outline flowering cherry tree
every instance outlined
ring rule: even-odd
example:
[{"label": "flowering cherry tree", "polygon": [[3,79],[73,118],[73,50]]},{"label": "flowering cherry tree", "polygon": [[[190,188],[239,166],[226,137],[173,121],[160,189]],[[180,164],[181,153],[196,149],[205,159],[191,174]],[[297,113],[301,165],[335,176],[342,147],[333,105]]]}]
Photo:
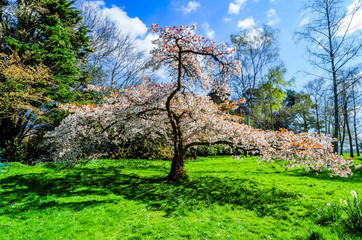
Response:
[{"label": "flowering cherry tree", "polygon": [[[192,136],[184,136],[187,127],[182,125],[184,123],[183,118],[190,118],[189,124],[194,123],[196,127],[195,131],[203,131],[198,121],[192,122],[193,114],[198,114],[194,109],[190,111],[188,104],[194,96],[192,93],[196,86],[207,92],[212,89],[222,96],[228,92],[227,82],[240,68],[237,61],[233,60],[232,53],[233,50],[229,50],[225,44],[216,45],[213,41],[193,33],[195,26],[191,27],[183,26],[170,28],[168,27],[161,28],[157,25],[153,25],[150,31],[155,33],[160,37],[155,41],[156,47],[153,51],[153,58],[154,62],[161,64],[168,69],[172,78],[173,88],[169,95],[167,96],[165,104],[165,109],[167,113],[167,119],[171,126],[173,141],[174,157],[172,162],[171,169],[168,179],[173,180],[185,176],[184,167],[184,157],[189,146],[185,140],[186,139],[192,140]],[[202,114],[210,111],[205,104],[205,109],[200,109]],[[202,97],[198,97],[199,102],[200,106],[205,102]],[[185,107],[177,107],[182,102]],[[205,121],[212,121],[217,119],[205,119]],[[206,118],[209,116],[203,116],[200,118]]]},{"label": "flowering cherry tree", "polygon": [[[240,69],[237,62],[232,58],[232,51],[223,44],[218,45],[211,41],[193,33],[194,27],[186,27],[160,28],[154,24],[150,30],[160,37],[155,41],[156,47],[153,52],[153,61],[169,70],[171,78],[170,83],[156,84],[147,79],[138,87],[110,92],[108,97],[104,98],[102,105],[83,105],[79,106],[68,104],[61,106],[74,113],[63,120],[59,127],[48,134],[49,142],[54,144],[57,150],[55,156],[57,160],[75,160],[99,153],[102,149],[102,143],[118,144],[120,142],[147,135],[152,139],[162,139],[168,142],[172,146],[174,154],[169,175],[167,179],[172,181],[187,177],[184,167],[184,159],[187,152],[191,147],[199,145],[228,144],[233,148],[259,153],[261,160],[268,162],[282,159],[287,160],[287,167],[304,166],[307,170],[311,168],[319,172],[326,168],[330,169],[332,175],[347,176],[352,173],[350,167],[353,163],[332,152],[331,138],[320,135],[306,134],[295,134],[289,131],[264,131],[244,125],[240,117],[230,115],[221,109],[233,107],[233,103],[227,102],[222,106],[214,104],[209,97],[201,93],[212,90],[217,92],[221,97],[225,97],[228,91],[227,80]],[[104,89],[94,86],[89,86],[87,90],[100,91]]]}]

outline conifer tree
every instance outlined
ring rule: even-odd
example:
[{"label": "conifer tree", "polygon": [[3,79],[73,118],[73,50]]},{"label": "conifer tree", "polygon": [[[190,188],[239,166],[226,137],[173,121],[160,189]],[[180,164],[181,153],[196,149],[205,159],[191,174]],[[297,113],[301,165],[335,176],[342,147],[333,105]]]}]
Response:
[{"label": "conifer tree", "polygon": [[[87,74],[82,69],[86,56],[90,51],[88,47],[89,38],[87,36],[87,29],[80,24],[81,19],[79,11],[75,10],[73,6],[74,1],[64,0],[19,0],[9,3],[9,1],[0,0],[0,53],[7,55],[15,53],[19,56],[26,56],[30,51],[31,55],[27,57],[22,62],[25,66],[34,67],[41,65],[48,69],[49,73],[52,78],[52,85],[42,90],[44,97],[50,100],[38,106],[47,121],[40,122],[36,121],[36,126],[32,126],[35,122],[34,120],[39,112],[37,111],[14,111],[10,116],[8,111],[6,117],[3,113],[0,105],[0,150],[5,148],[5,157],[14,157],[12,155],[21,144],[26,137],[22,136],[20,141],[18,137],[22,134],[20,129],[32,127],[32,138],[36,134],[41,136],[45,130],[50,128],[64,116],[55,106],[55,102],[60,103],[73,102],[78,95],[77,89],[87,84]],[[10,78],[0,74],[0,81],[5,84]],[[0,97],[3,97],[8,93],[0,92]],[[15,123],[16,119],[23,119],[23,121]]]}]

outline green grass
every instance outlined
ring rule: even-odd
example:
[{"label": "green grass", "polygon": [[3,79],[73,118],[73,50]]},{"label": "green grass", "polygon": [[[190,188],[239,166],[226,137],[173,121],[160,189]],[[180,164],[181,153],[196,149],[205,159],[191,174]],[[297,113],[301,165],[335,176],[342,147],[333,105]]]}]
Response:
[{"label": "green grass", "polygon": [[229,157],[210,157],[187,161],[186,167],[190,179],[177,183],[171,183],[162,181],[169,171],[170,162],[153,160],[96,160],[84,166],[78,166],[71,170],[41,165],[31,167],[12,162],[9,174],[0,173],[0,239],[153,239],[362,239],[344,232],[343,226],[329,225],[323,226],[318,224],[318,208],[330,202],[349,198],[351,190],[355,190],[362,195],[362,170],[358,168],[353,176],[347,179],[336,177],[330,178],[326,172],[318,175],[299,169],[285,171],[278,164],[270,165],[259,163],[252,157],[237,161]]},{"label": "green grass", "polygon": [[[356,153],[352,154],[354,155],[354,160],[358,160],[361,161],[362,159],[362,154],[361,152],[360,156],[356,156],[358,155]],[[344,158],[349,157],[350,157],[350,154],[345,152],[344,154],[343,152],[343,157],[346,157]]]}]

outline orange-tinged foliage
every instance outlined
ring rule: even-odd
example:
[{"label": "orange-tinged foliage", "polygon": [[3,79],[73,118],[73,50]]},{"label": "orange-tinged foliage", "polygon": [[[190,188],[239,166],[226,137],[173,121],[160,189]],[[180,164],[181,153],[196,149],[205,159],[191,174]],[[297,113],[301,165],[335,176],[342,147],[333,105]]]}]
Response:
[{"label": "orange-tinged foliage", "polygon": [[36,66],[26,66],[24,63],[30,55],[29,51],[23,56],[19,56],[15,53],[8,55],[1,53],[0,54],[0,115],[7,117],[15,115],[19,112],[28,112],[26,111],[38,112],[41,105],[45,102],[50,100],[44,94],[45,88],[50,86],[51,82],[51,77],[47,68],[40,65]]}]

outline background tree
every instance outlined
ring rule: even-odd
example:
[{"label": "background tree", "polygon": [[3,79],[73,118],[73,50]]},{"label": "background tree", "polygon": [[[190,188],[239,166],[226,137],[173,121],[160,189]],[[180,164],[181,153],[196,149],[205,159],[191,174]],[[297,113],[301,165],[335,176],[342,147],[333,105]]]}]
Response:
[{"label": "background tree", "polygon": [[[325,77],[331,80],[333,88],[334,121],[333,128],[333,137],[338,139],[339,135],[339,103],[338,99],[339,89],[339,78],[343,69],[354,64],[354,60],[360,55],[362,44],[361,35],[353,29],[351,23],[356,12],[362,7],[357,1],[353,4],[351,9],[345,10],[342,5],[343,1],[337,0],[309,0],[304,8],[306,14],[305,18],[308,19],[308,23],[303,26],[303,30],[296,33],[298,38],[306,42],[306,49],[310,57],[311,63],[316,67],[324,71],[330,77]],[[334,151],[338,152],[338,140],[334,144]]]},{"label": "background tree", "polygon": [[321,110],[322,100],[327,91],[325,88],[325,81],[323,78],[319,78],[309,82],[304,86],[308,95],[310,96],[310,100],[311,100],[313,104],[313,108],[316,122],[316,124],[314,127],[319,135],[320,132],[321,133],[322,124],[323,124],[321,117]]},{"label": "background tree", "polygon": [[276,66],[269,69],[269,70],[262,82],[257,89],[255,98],[256,98],[255,106],[254,107],[255,109],[252,116],[254,124],[256,128],[261,128],[265,130],[269,129],[272,130],[279,130],[280,126],[278,126],[275,116],[279,113],[282,106],[283,101],[286,94],[285,90],[284,90],[286,86],[290,86],[290,83],[284,80],[284,76],[286,72],[285,68],[280,66]]},{"label": "background tree", "polygon": [[[30,55],[28,52],[26,56],[18,56],[16,53],[9,55],[1,53],[0,56],[0,107],[0,150],[5,148],[7,156],[14,156],[25,139],[30,136],[33,131],[45,123],[50,121],[49,114],[43,107],[51,100],[45,93],[48,89],[55,86],[48,69],[40,65],[34,66],[28,66],[23,64]],[[3,124],[8,122],[12,122],[4,128]]]},{"label": "background tree", "polygon": [[296,120],[295,124],[296,128],[296,132],[307,132],[312,128],[315,126],[315,122],[316,122],[314,117],[312,114],[313,104],[311,100],[309,95],[303,92],[298,92],[300,93],[296,93],[295,97],[296,97],[294,108],[295,108],[296,116]]},{"label": "background tree", "polygon": [[77,6],[80,11],[82,17],[82,22],[90,31],[91,40],[90,41],[90,47],[93,51],[88,57],[87,69],[89,72],[93,83],[118,88],[132,87],[140,84],[143,76],[150,75],[151,65],[149,54],[139,49],[134,38],[130,35],[122,31],[114,20],[113,20],[101,9],[97,3],[89,1],[81,1]]},{"label": "background tree", "polygon": [[[359,68],[354,68],[343,72],[344,80],[341,84],[341,91],[339,97],[341,104],[341,118],[343,122],[343,126],[341,130],[341,140],[340,153],[343,154],[344,141],[347,136],[350,155],[350,157],[353,157],[354,150],[353,149],[353,139],[354,137],[358,139],[358,134],[355,134],[355,136],[352,136],[352,121],[351,116],[353,111],[354,117],[353,121],[354,123],[354,127],[358,126],[355,122],[357,117],[354,112],[354,108],[356,108],[355,101],[354,87],[358,85],[361,78],[359,73],[355,70]],[[357,150],[358,143],[355,144]],[[354,129],[355,133],[357,132],[357,129]]]},{"label": "background tree", "polygon": [[80,67],[89,51],[88,46],[89,39],[86,35],[88,31],[83,25],[79,25],[81,18],[78,11],[72,7],[73,1],[64,0],[56,1],[47,0],[43,1],[37,0],[21,1],[19,0],[8,7],[7,15],[3,19],[4,24],[9,27],[2,52],[9,52],[10,48],[16,51],[21,55],[28,50],[33,52],[32,59],[28,59],[27,64],[37,64],[41,63],[50,69],[59,87],[48,93],[52,99],[59,101],[66,101],[73,100],[75,96],[75,89],[79,87],[87,81]]},{"label": "background tree", "polygon": [[[32,130],[33,136],[37,135],[41,136],[49,129],[62,119],[63,113],[54,111],[55,106],[54,101],[59,102],[67,102],[74,101],[79,95],[77,90],[85,86],[88,81],[86,74],[81,67],[89,50],[88,45],[89,38],[86,35],[88,31],[80,23],[81,18],[78,11],[72,7],[73,1],[63,0],[56,1],[50,0],[20,0],[5,2],[2,6],[2,19],[0,19],[0,31],[1,41],[0,52],[11,56],[13,52],[22,57],[31,52],[20,64],[35,68],[40,65],[44,66],[52,77],[52,87],[44,88],[45,92],[43,93],[50,101],[44,102],[42,106],[38,106],[44,112],[48,111],[48,121],[40,123],[38,117],[38,124]],[[7,143],[13,144],[22,134],[22,130],[28,127],[29,122],[25,121],[14,122],[16,118],[3,115],[0,112],[0,130],[3,134],[1,136],[0,147],[7,149],[14,149],[16,146],[6,146]],[[19,119],[25,119],[30,113],[21,111],[17,114],[24,114],[24,117],[18,116]],[[6,151],[5,156],[11,159],[16,158]],[[2,76],[3,81],[6,82],[11,78]],[[14,128],[15,125],[19,126],[23,123],[23,126]],[[20,153],[25,151],[17,151]]]},{"label": "background tree", "polygon": [[264,77],[268,72],[269,68],[280,65],[279,54],[279,50],[276,32],[270,27],[264,24],[263,28],[252,28],[241,31],[238,35],[231,35],[231,41],[232,45],[236,50],[236,59],[241,62],[241,75],[234,77],[230,84],[232,90],[237,99],[245,98],[245,102],[241,106],[242,115],[245,116],[247,124],[250,125],[250,117],[253,113],[258,88]]}]

